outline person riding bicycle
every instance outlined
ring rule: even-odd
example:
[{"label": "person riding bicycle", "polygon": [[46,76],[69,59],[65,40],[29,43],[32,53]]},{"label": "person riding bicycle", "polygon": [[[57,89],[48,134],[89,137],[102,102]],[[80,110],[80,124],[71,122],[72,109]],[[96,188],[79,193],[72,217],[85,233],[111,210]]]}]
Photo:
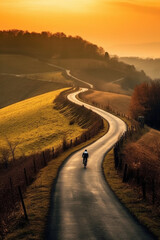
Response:
[{"label": "person riding bicycle", "polygon": [[83,159],[83,165],[84,163],[85,158],[87,163],[88,156],[89,158],[89,155],[87,151],[87,148],[83,153],[82,155]]}]

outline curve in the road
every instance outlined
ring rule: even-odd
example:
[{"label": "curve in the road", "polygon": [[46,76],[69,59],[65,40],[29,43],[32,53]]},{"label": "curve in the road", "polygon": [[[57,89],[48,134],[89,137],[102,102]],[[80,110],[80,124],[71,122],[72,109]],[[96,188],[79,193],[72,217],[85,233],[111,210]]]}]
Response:
[{"label": "curve in the road", "polygon": [[93,89],[93,85],[76,77],[75,77],[72,75],[70,70],[66,70],[66,74],[70,77],[75,80],[83,83],[87,85],[92,89]]},{"label": "curve in the road", "polygon": [[[102,174],[102,170],[101,166],[105,153],[116,143],[120,136],[126,130],[126,126],[122,120],[102,110],[79,101],[76,97],[77,93],[73,93],[68,96],[69,100],[92,110],[100,115],[109,122],[110,126],[108,133],[104,136],[94,143],[87,147],[90,157],[89,157],[87,169],[84,169],[82,165],[82,158],[81,156],[84,149],[76,152],[70,157],[60,172],[56,185],[53,198],[51,201],[51,209],[48,221],[48,225],[46,239],[49,240],[53,239],[58,240],[89,240],[87,239],[96,240],[149,240],[154,239],[128,212],[117,199],[114,194],[106,183]],[[83,89],[80,91],[84,91],[87,89]]]},{"label": "curve in the road", "polygon": [[89,88],[92,88],[93,90],[93,85],[76,77],[71,74],[71,71],[64,68],[56,65],[54,64],[48,63],[48,65],[63,71],[71,78],[75,80],[85,84],[89,86]]}]

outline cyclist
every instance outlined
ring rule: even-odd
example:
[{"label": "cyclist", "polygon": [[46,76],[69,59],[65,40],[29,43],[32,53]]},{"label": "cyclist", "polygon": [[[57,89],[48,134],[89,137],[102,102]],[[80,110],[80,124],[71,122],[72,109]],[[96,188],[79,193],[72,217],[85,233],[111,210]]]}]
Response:
[{"label": "cyclist", "polygon": [[82,155],[83,159],[83,165],[85,162],[86,159],[86,166],[87,164],[87,160],[89,156],[88,151],[87,153],[87,148],[83,153]]}]

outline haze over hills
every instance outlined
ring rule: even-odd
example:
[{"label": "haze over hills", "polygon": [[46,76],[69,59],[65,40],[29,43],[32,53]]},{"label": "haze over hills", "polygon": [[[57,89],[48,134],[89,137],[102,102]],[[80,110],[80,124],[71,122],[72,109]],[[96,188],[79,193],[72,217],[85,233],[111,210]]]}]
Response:
[{"label": "haze over hills", "polygon": [[51,59],[50,61],[55,64],[59,65],[71,70],[71,73],[75,76],[81,79],[94,85],[95,89],[103,91],[107,91],[124,94],[131,95],[135,86],[145,81],[150,81],[150,78],[146,76],[146,74],[142,71],[140,72],[136,71],[135,67],[118,61],[119,60],[115,58],[101,59],[89,59],[85,58],[83,59],[79,58],[79,59],[75,58],[77,59]]},{"label": "haze over hills", "polygon": [[148,42],[150,43],[145,42],[144,43],[134,44],[122,44],[118,45],[110,46],[110,50],[112,53],[117,55],[121,57],[130,56],[135,57],[139,56],[141,58],[160,58],[160,42]]},{"label": "haze over hills", "polygon": [[149,58],[144,59],[137,57],[120,57],[119,59],[124,62],[128,64],[134,65],[138,71],[144,70],[147,75],[154,79],[160,78],[160,58],[155,59]]}]

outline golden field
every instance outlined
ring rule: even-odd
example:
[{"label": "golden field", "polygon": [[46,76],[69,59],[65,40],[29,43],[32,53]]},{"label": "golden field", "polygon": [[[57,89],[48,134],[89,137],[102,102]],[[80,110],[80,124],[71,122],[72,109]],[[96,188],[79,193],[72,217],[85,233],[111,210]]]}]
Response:
[{"label": "golden field", "polygon": [[77,124],[69,125],[69,120],[57,110],[53,109],[53,102],[56,97],[60,92],[64,91],[64,89],[54,91],[41,95],[19,102],[4,108],[0,110],[0,145],[3,149],[4,147],[8,148],[6,137],[9,139],[13,146],[18,143],[15,154],[16,154],[16,157],[23,154],[28,155],[32,153],[44,150],[46,148],[52,147],[56,147],[61,144],[64,138],[69,140],[78,136],[84,131]]}]

